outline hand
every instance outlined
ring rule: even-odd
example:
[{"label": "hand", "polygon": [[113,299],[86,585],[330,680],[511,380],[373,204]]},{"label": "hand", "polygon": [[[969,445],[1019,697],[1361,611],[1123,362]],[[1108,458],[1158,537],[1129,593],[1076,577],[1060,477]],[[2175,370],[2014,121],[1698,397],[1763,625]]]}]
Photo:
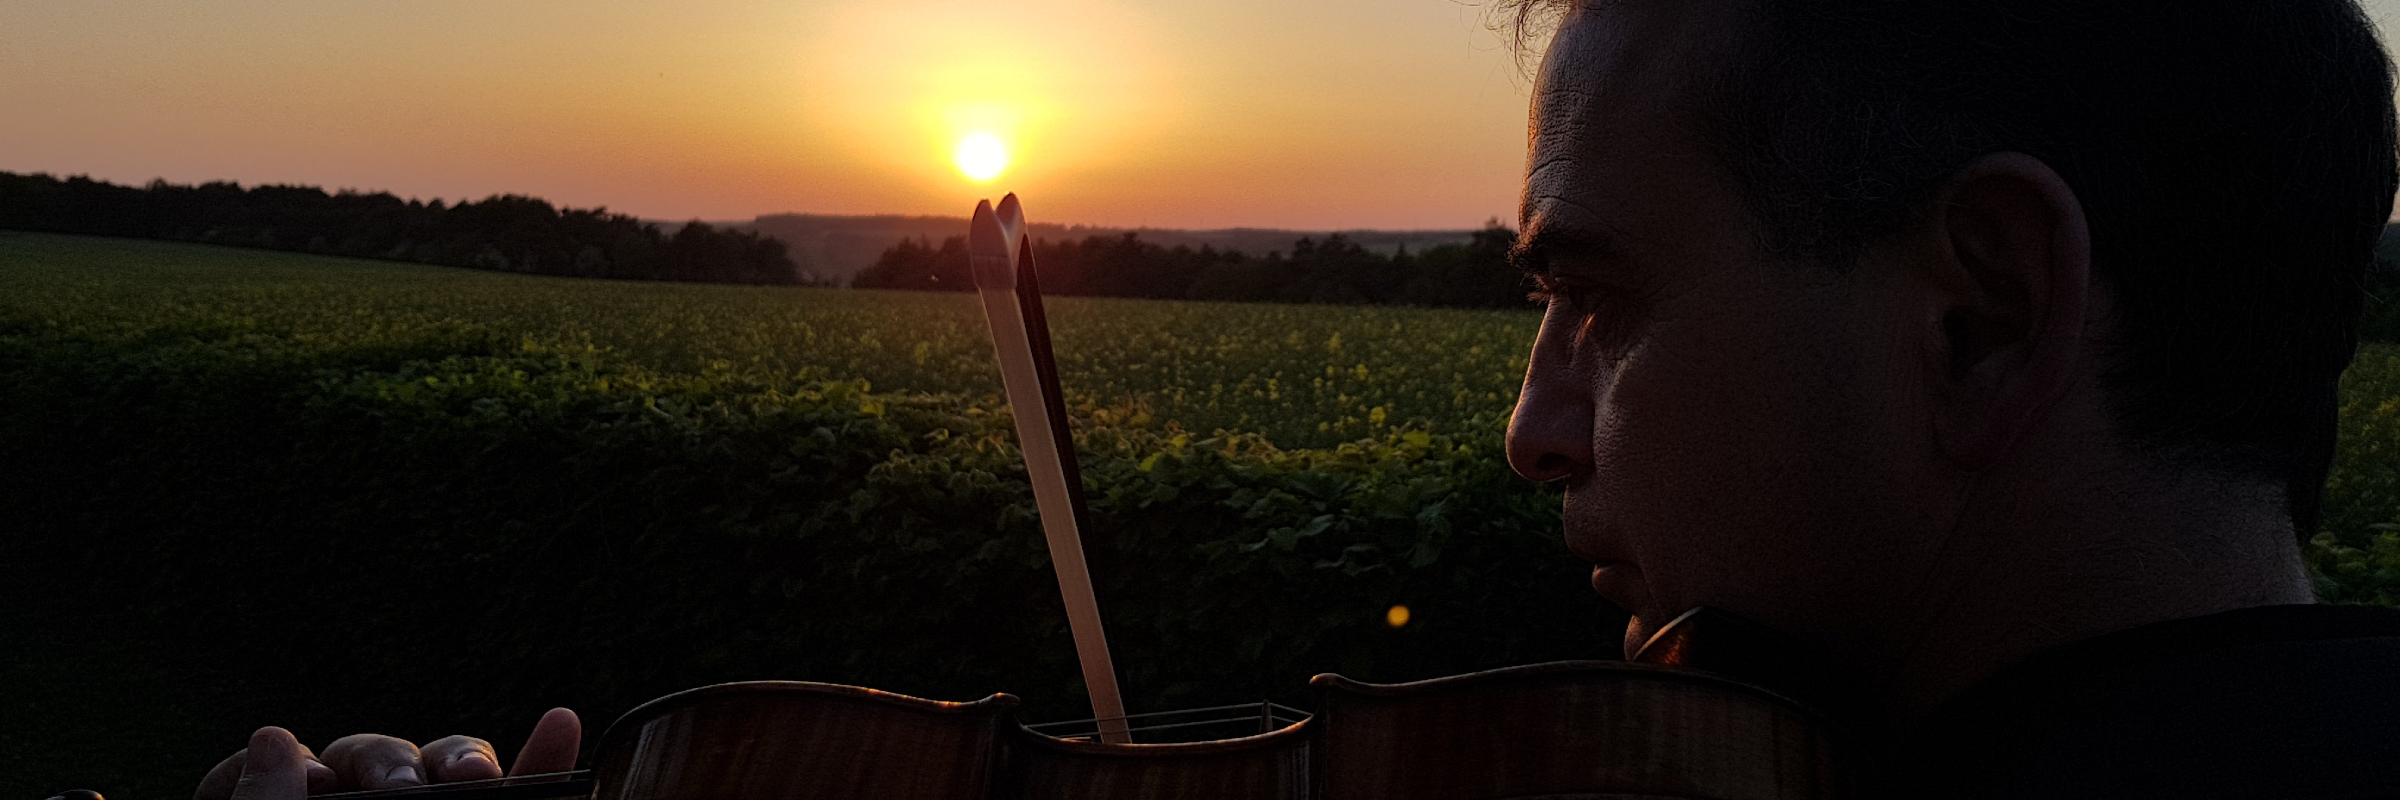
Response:
[{"label": "hand", "polygon": [[[266,726],[252,734],[248,747],[221,761],[202,779],[194,800],[304,800],[307,795],[326,792],[392,788],[503,777],[493,747],[484,740],[462,736],[443,737],[420,748],[406,740],[373,734],[357,734],[334,741],[319,758],[284,729]],[[581,725],[575,713],[560,707],[543,715],[507,775],[529,775],[572,770],[580,747]]]}]

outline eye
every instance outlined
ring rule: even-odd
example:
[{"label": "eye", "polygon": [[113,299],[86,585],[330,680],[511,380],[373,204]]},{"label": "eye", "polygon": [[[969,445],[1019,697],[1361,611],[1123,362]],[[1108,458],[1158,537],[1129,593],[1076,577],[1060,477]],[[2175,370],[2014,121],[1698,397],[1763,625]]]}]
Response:
[{"label": "eye", "polygon": [[1589,350],[1605,358],[1620,357],[1633,343],[1642,314],[1640,304],[1628,295],[1608,289],[1560,279],[1554,275],[1536,274],[1537,289],[1528,299],[1550,306],[1553,311],[1577,318],[1576,346],[1578,350]]},{"label": "eye", "polygon": [[1532,276],[1538,288],[1528,295],[1528,299],[1536,304],[1549,305],[1564,301],[1570,309],[1580,312],[1588,310],[1594,294],[1589,288],[1559,280],[1554,276],[1546,274],[1536,274]]}]

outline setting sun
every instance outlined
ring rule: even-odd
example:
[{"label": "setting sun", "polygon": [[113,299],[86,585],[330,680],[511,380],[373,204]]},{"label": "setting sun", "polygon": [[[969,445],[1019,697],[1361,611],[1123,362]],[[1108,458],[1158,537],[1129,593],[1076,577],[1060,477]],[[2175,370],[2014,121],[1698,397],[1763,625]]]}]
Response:
[{"label": "setting sun", "polygon": [[980,132],[968,135],[960,141],[954,156],[955,163],[960,172],[975,182],[987,182],[997,177],[1007,169],[1010,163],[1010,157],[1006,145],[996,136],[990,133]]}]

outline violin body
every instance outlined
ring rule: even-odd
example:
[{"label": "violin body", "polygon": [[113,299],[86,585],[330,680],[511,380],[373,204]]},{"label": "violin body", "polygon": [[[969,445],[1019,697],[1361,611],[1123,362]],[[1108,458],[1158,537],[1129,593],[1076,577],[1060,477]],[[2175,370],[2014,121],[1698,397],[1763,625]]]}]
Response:
[{"label": "violin body", "polygon": [[1395,685],[1364,684],[1325,674],[1311,682],[1325,692],[1315,750],[1318,798],[1545,798],[1645,796],[1758,800],[1845,797],[1843,744],[1833,725],[1814,712],[1763,688],[1696,671],[1636,663],[1594,661],[1539,664]]},{"label": "violin body", "polygon": [[[685,691],[645,703],[619,718],[599,739],[591,769],[583,773],[322,796],[318,800],[440,794],[447,800],[847,800],[1045,800],[1051,798],[1134,800],[1538,800],[1665,798],[1688,800],[1827,800],[1860,796],[1865,756],[1851,724],[1751,680],[1760,669],[1789,667],[1788,643],[1732,615],[1700,608],[1665,627],[1633,660],[1548,662],[1400,684],[1371,684],[1325,673],[1310,681],[1320,698],[1315,714],[1255,735],[1199,742],[1119,743],[1046,735],[1018,719],[1018,698],[1001,693],[973,702],[942,702],[844,685],[786,681],[729,683]],[[1720,664],[1734,675],[1700,668]]]},{"label": "violin body", "polygon": [[[1027,727],[1015,717],[1016,698],[1002,693],[971,703],[946,703],[833,684],[766,682],[724,684],[671,695],[628,712],[599,740],[591,800],[793,800],[809,798],[1215,800],[1601,798],[1662,797],[1734,800],[1804,800],[1853,796],[1856,756],[1837,722],[1781,694],[1748,682],[1683,666],[1603,660],[1528,665],[1402,684],[1369,684],[1329,674],[1311,680],[1321,699],[1315,716],[1257,735],[1205,742],[1122,744],[1052,737]],[[1697,625],[1687,617],[1643,653],[1694,655]],[[1725,645],[1715,651],[1755,655],[1757,647]]]},{"label": "violin body", "polygon": [[736,800],[740,798],[888,798],[892,800],[942,800],[987,796],[997,760],[999,736],[1018,699],[1002,693],[971,703],[940,702],[849,686],[784,680],[722,684],[684,691],[644,703],[615,722],[600,741],[592,772],[592,796],[598,800]]}]

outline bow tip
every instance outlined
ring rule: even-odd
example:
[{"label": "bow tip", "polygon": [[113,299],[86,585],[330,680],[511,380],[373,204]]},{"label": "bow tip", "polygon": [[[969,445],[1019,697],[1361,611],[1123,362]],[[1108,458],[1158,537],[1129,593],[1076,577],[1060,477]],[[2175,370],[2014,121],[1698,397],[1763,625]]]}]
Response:
[{"label": "bow tip", "polygon": [[[1013,236],[1000,213],[987,200],[979,203],[970,227],[968,248],[974,280],[980,289],[1005,289],[1015,287]],[[1004,199],[1001,209],[1009,208],[1010,201]]]},{"label": "bow tip", "polygon": [[1004,230],[1014,237],[1025,232],[1025,218],[1021,204],[1015,193],[1008,193],[996,207],[995,212]]}]

